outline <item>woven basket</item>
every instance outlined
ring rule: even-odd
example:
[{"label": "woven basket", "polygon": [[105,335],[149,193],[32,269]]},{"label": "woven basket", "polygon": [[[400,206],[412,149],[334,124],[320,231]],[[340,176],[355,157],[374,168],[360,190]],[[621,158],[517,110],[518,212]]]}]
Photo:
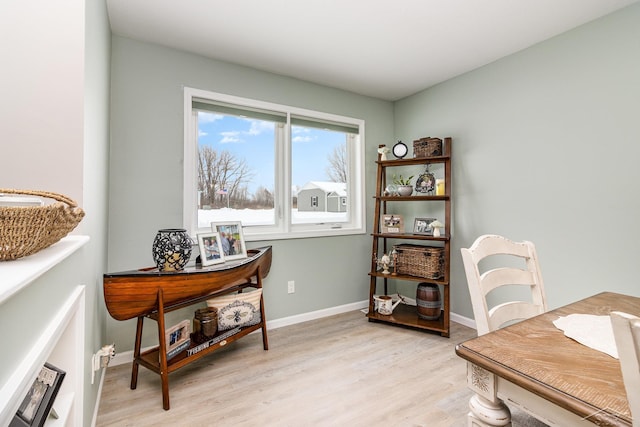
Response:
[{"label": "woven basket", "polygon": [[49,192],[25,190],[0,189],[0,194],[32,195],[56,200],[56,202],[41,206],[22,206],[0,207],[0,261],[14,260],[37,252],[52,245],[65,236],[77,226],[84,216],[84,211],[72,200],[62,195]]},{"label": "woven basket", "polygon": [[396,273],[431,279],[439,279],[444,277],[444,247],[436,247],[406,244],[401,244],[396,246],[396,250],[398,253],[397,262],[395,268]]},{"label": "woven basket", "polygon": [[443,152],[442,147],[442,140],[438,138],[426,137],[413,141],[414,157],[419,158],[438,156],[442,156]]}]

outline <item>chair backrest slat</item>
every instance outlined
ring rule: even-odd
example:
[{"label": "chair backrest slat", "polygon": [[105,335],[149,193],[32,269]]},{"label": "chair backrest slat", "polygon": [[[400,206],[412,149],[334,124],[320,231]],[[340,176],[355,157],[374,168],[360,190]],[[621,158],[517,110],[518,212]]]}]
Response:
[{"label": "chair backrest slat", "polygon": [[[530,241],[515,242],[499,235],[483,235],[478,238],[470,248],[462,248],[461,251],[475,318],[478,335],[483,335],[513,321],[522,320],[547,311],[547,305],[542,276],[540,270],[535,246]],[[528,288],[531,301],[516,301],[498,304],[491,308],[487,299],[489,293],[504,286]],[[481,272],[479,266],[480,262],[495,255],[507,255],[520,260],[524,267],[501,266]]]}]

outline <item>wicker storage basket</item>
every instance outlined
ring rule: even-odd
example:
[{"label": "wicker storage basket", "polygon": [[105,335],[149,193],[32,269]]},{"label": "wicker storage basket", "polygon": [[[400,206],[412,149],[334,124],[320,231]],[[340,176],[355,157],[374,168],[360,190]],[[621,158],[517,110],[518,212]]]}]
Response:
[{"label": "wicker storage basket", "polygon": [[426,137],[413,141],[414,157],[419,158],[438,156],[443,156],[442,144],[442,140],[438,138]]},{"label": "wicker storage basket", "polygon": [[397,262],[395,268],[396,273],[431,279],[439,279],[444,277],[444,247],[436,247],[406,244],[400,244],[395,247],[398,253]]},{"label": "wicker storage basket", "polygon": [[49,192],[26,190],[0,189],[0,194],[32,195],[56,200],[56,202],[39,206],[0,206],[0,261],[12,260],[33,254],[55,243],[65,236],[77,226],[84,216],[84,211],[76,205],[74,201],[62,195]]}]

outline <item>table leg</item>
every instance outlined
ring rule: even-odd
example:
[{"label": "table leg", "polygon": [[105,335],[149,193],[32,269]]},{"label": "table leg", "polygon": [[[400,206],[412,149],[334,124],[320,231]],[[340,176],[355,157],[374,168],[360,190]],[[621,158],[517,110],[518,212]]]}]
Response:
[{"label": "table leg", "polygon": [[511,427],[511,415],[509,409],[497,396],[497,388],[496,390],[497,379],[495,375],[488,371],[469,362],[467,364],[467,384],[470,389],[476,393],[469,401],[468,427]]},{"label": "table leg", "polygon": [[141,345],[143,322],[144,317],[138,317],[137,320],[136,336],[135,341],[132,368],[132,372],[130,388],[135,390],[137,386],[138,370],[139,365],[138,361],[140,356],[141,349]]},{"label": "table leg", "polygon": [[162,388],[163,407],[166,411],[170,409],[169,392],[168,371],[167,352],[166,337],[165,333],[166,329],[165,324],[163,294],[162,289],[158,289],[158,317],[157,322],[158,328],[160,373]]}]

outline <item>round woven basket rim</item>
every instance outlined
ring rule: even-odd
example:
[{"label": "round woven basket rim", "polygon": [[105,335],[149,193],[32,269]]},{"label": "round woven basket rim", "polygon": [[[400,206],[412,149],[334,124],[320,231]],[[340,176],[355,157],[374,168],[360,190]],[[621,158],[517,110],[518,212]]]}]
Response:
[{"label": "round woven basket rim", "polygon": [[2,232],[0,232],[0,261],[13,260],[33,254],[52,245],[64,237],[77,226],[85,214],[83,210],[77,206],[76,202],[66,196],[56,193],[46,191],[30,190],[0,189],[0,194],[31,195],[55,200],[55,202],[39,206],[10,206],[0,207],[0,218],[2,222]]}]

